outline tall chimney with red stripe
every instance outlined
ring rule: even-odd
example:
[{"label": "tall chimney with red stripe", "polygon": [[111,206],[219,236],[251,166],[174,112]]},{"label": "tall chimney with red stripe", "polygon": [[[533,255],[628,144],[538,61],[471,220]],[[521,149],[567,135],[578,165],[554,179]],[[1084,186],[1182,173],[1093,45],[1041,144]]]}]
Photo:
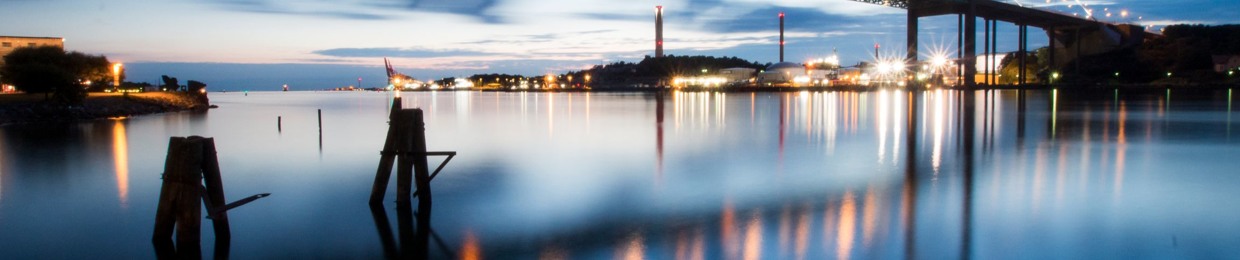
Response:
[{"label": "tall chimney with red stripe", "polygon": [[655,57],[664,57],[663,50],[663,6],[656,6],[656,40]]},{"label": "tall chimney with red stripe", "polygon": [[779,62],[785,62],[784,55],[785,38],[784,33],[784,19],[785,15],[782,11],[779,14],[780,38],[779,36]]}]

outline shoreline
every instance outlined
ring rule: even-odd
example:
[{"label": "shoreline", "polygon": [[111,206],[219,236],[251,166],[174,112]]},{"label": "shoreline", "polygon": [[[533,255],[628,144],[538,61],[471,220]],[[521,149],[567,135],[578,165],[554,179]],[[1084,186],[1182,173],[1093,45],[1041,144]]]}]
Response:
[{"label": "shoreline", "polygon": [[0,95],[0,126],[9,125],[47,123],[81,122],[112,118],[125,117],[192,110],[206,110],[210,106],[185,93],[161,92],[147,92],[145,93],[132,93],[127,96],[119,93],[90,93],[80,106],[65,106],[44,101],[44,94],[10,94]]}]

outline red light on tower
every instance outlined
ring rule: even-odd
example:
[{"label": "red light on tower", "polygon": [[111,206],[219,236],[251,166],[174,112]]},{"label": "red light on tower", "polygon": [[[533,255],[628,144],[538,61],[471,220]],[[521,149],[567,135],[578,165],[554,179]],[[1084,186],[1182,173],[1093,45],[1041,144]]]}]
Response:
[{"label": "red light on tower", "polygon": [[663,8],[660,4],[660,6],[656,6],[656,44],[655,57],[664,57],[663,50]]},{"label": "red light on tower", "polygon": [[780,33],[779,40],[780,47],[779,52],[779,62],[784,62],[784,47],[785,43],[784,30],[784,19],[785,15],[782,11],[779,14],[779,29]]}]

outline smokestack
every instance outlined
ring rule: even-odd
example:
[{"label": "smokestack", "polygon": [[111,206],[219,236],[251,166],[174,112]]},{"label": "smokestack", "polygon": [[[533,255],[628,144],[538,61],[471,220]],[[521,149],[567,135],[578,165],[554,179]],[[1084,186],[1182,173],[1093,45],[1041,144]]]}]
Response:
[{"label": "smokestack", "polygon": [[779,46],[780,47],[779,54],[779,62],[784,62],[784,47],[785,43],[784,32],[784,18],[785,14],[781,11],[779,14],[779,25],[780,29]]},{"label": "smokestack", "polygon": [[663,50],[663,6],[656,6],[656,36],[655,57],[664,57]]}]

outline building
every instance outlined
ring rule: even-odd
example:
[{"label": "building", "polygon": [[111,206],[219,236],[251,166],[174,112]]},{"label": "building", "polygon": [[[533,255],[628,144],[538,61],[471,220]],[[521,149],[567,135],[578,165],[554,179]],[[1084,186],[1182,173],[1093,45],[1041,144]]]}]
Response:
[{"label": "building", "polygon": [[[17,48],[44,46],[57,46],[63,49],[64,45],[64,38],[48,37],[30,37],[8,36],[0,36],[0,67],[4,66],[4,61],[3,57],[6,56]],[[14,87],[9,85],[0,85],[0,93],[10,93],[15,91]]]},{"label": "building", "polygon": [[[64,39],[56,37],[31,37],[9,36],[0,36],[0,57],[6,56],[10,53],[18,48],[45,46],[55,46],[64,48]],[[4,61],[0,58],[0,66]]]},{"label": "building", "polygon": [[1220,73],[1225,73],[1233,69],[1237,69],[1240,70],[1240,55],[1214,55],[1213,57],[1214,71]]},{"label": "building", "polygon": [[831,78],[836,77],[836,72],[830,69],[814,68],[798,63],[786,62],[782,62],[771,65],[759,74],[756,81],[762,86],[791,86],[795,87],[818,86],[822,86],[829,85]]},{"label": "building", "polygon": [[746,84],[750,82],[757,70],[752,68],[736,67],[738,68],[727,68],[719,70],[718,76],[724,78],[728,84]]},{"label": "building", "polygon": [[757,79],[758,83],[765,85],[782,84],[789,84],[796,76],[805,75],[805,68],[802,64],[787,62],[780,62],[767,67],[764,71],[759,74]]}]

